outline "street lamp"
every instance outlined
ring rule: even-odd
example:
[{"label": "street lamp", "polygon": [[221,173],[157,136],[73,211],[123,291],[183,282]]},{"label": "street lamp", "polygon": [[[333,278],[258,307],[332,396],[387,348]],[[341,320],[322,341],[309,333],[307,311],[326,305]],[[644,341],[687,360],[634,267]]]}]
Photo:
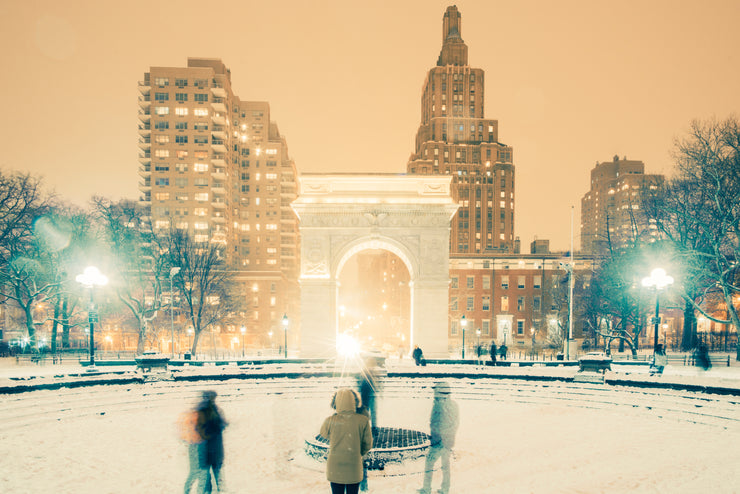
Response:
[{"label": "street lamp", "polygon": [[652,269],[651,276],[643,278],[642,285],[649,288],[654,288],[656,293],[656,301],[654,323],[654,354],[658,344],[658,336],[660,320],[659,313],[659,291],[674,283],[674,279],[672,277],[667,275],[665,270],[661,268]]},{"label": "street lamp", "polygon": [[460,322],[462,330],[462,358],[464,361],[465,357],[465,333],[467,322],[465,315],[463,315]]},{"label": "street lamp", "polygon": [[284,358],[287,359],[287,333],[288,329],[289,321],[287,314],[284,313],[284,315],[282,319],[282,323],[284,331]]},{"label": "street lamp", "polygon": [[90,290],[90,299],[89,303],[88,316],[90,339],[90,367],[94,366],[94,323],[97,318],[97,314],[94,309],[94,286],[103,286],[108,283],[108,278],[101,273],[95,266],[88,266],[83,272],[83,273],[76,276],[75,280]]},{"label": "street lamp", "polygon": [[245,340],[246,327],[242,325],[240,329],[242,337],[242,357],[246,356],[245,355],[244,338]]},{"label": "street lamp", "polygon": [[173,280],[174,276],[178,274],[181,269],[180,267],[172,267],[169,274],[170,286],[170,302],[171,324],[171,358],[174,359],[174,299]]}]

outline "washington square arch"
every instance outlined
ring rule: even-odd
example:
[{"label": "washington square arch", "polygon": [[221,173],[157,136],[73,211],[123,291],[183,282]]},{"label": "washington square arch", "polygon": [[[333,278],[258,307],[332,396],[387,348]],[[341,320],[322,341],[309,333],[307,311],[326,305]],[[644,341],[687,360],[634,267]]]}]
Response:
[{"label": "washington square arch", "polygon": [[338,303],[339,277],[348,260],[364,250],[383,250],[394,254],[404,263],[409,275],[410,329],[410,346],[419,345],[428,357],[446,356],[448,352],[449,224],[458,207],[450,195],[451,177],[392,174],[302,174],[299,195],[292,205],[299,219],[301,240],[301,267],[299,279],[301,295],[301,356],[306,357],[331,357],[336,355],[336,342],[340,332]]}]

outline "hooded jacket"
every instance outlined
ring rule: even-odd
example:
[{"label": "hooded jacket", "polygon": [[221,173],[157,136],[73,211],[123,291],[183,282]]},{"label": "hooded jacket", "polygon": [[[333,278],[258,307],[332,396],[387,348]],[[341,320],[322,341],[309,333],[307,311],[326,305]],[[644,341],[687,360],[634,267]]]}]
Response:
[{"label": "hooded jacket", "polygon": [[326,477],[331,482],[342,484],[353,484],[361,482],[363,478],[363,472],[362,457],[372,448],[372,435],[370,423],[368,417],[356,412],[358,405],[356,395],[353,391],[347,388],[337,390],[333,402],[336,413],[327,418],[321,426],[320,435],[329,440]]}]

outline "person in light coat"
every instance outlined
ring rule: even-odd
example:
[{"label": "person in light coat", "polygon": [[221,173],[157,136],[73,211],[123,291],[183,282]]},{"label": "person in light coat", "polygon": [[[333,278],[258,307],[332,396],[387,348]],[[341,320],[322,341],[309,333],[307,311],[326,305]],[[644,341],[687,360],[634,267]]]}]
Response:
[{"label": "person in light coat", "polygon": [[450,386],[445,382],[434,385],[434,402],[432,408],[430,420],[430,445],[426,459],[423,486],[418,492],[422,494],[429,494],[431,490],[432,478],[434,466],[438,459],[441,459],[442,481],[441,487],[437,492],[444,494],[449,493],[451,482],[450,459],[459,425],[459,408],[456,402],[450,399]]},{"label": "person in light coat", "polygon": [[356,412],[361,405],[361,400],[356,392],[348,388],[340,388],[334,395],[331,405],[337,412],[325,419],[320,429],[320,435],[329,440],[329,451],[327,461],[326,478],[330,483],[332,494],[356,494],[363,479],[363,457],[372,447],[372,434],[369,417]]}]

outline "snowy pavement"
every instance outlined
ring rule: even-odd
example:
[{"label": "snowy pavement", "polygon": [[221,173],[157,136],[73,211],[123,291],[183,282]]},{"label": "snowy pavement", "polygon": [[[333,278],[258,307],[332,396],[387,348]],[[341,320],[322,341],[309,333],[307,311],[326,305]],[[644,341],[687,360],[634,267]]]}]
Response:
[{"label": "snowy pavement", "polygon": [[[450,383],[462,414],[453,460],[451,493],[484,492],[525,493],[738,492],[740,477],[736,464],[740,445],[740,398],[736,395],[606,384],[573,383],[576,367],[512,367],[482,368],[439,365],[417,368],[406,363],[389,362],[389,377],[385,379],[379,403],[379,425],[428,431],[433,385],[441,379]],[[214,389],[229,425],[225,433],[226,461],[223,471],[228,493],[329,492],[322,465],[304,454],[304,440],[316,434],[323,418],[331,413],[328,403],[337,386],[354,384],[354,375],[328,372],[312,378],[306,366],[287,364],[250,368],[192,368],[175,371],[180,376],[220,378],[206,381],[161,381],[54,389],[0,395],[0,458],[0,492],[18,493],[168,493],[181,492],[187,469],[186,447],[178,440],[175,423],[179,414],[193,404],[203,389]],[[740,367],[715,367],[706,373],[691,367],[669,366],[664,376],[649,376],[645,367],[614,365],[606,380],[655,381],[740,390]],[[78,366],[20,366],[0,360],[0,386],[36,382],[72,382],[92,377]],[[370,473],[369,484],[371,493],[414,493],[422,484],[424,459]],[[113,367],[114,376],[141,376],[130,369]],[[274,372],[297,374],[291,377],[268,377]],[[248,378],[227,378],[234,373],[249,374]],[[441,471],[434,475],[435,489],[441,480]],[[548,376],[551,380],[528,379]]]}]

